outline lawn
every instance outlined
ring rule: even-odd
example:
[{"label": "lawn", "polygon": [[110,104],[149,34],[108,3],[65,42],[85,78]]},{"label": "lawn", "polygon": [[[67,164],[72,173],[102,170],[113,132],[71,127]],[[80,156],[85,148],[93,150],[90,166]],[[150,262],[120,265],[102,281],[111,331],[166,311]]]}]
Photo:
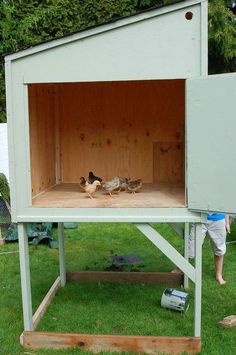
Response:
[{"label": "lawn", "polygon": [[[134,284],[113,284],[105,283],[75,284],[71,283],[60,289],[36,330],[51,331],[143,335],[193,336],[193,319],[194,287],[190,282],[190,309],[184,314],[161,308],[160,301],[164,287],[156,285]],[[103,270],[111,266],[111,255],[115,254],[120,255],[135,253],[143,260],[143,264],[134,266],[141,271],[169,271],[175,266],[147,240],[132,224],[120,224],[98,223],[90,224],[80,223],[77,229],[65,230],[66,261],[68,270]],[[218,285],[214,278],[214,270],[213,259],[209,240],[206,238],[203,248],[203,291],[202,314],[202,354],[227,355],[236,354],[236,328],[226,329],[217,327],[217,322],[225,317],[236,313],[236,243],[228,244],[224,268],[224,274],[227,284],[223,286]],[[19,344],[19,336],[23,329],[21,302],[19,267],[19,256],[17,252],[19,246],[15,243],[0,246],[0,265],[1,285],[0,299],[1,305],[0,328],[0,355],[26,354],[90,354],[84,351],[75,349],[63,351],[47,350],[33,351],[22,348]],[[39,245],[30,247],[31,278],[32,284],[33,310],[35,311],[50,286],[58,275],[58,250]],[[178,250],[182,252],[182,240],[165,224],[153,224]],[[236,226],[232,225],[232,232],[228,237],[228,241],[236,239]]]}]

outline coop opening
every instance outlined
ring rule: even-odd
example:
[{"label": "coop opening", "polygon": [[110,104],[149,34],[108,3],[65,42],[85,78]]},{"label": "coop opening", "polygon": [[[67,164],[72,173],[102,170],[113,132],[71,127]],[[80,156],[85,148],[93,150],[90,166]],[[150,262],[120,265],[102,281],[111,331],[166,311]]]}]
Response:
[{"label": "coop opening", "polygon": [[[185,207],[185,201],[185,89],[185,80],[145,80],[141,81],[98,82],[43,84],[32,84],[28,85],[31,173],[32,205],[39,207],[144,207]],[[143,185],[134,192],[129,189],[116,189],[110,194],[104,187],[103,182],[112,181],[113,177],[127,178],[128,182],[141,179]],[[80,178],[84,177],[86,181],[90,171],[102,179],[102,185],[97,188],[91,198],[80,185]]]}]

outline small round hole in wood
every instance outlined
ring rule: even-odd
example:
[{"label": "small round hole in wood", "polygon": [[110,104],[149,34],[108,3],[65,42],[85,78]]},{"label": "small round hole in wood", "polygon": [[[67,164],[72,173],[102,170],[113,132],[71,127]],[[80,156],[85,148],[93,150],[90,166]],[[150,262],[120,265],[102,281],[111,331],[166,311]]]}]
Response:
[{"label": "small round hole in wood", "polygon": [[186,12],[185,17],[187,20],[192,20],[193,16],[193,13],[189,11],[190,12]]}]

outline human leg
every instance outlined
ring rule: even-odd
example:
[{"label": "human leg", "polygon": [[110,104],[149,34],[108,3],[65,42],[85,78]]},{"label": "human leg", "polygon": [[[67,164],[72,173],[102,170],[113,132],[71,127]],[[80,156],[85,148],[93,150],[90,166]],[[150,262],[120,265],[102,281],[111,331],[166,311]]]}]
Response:
[{"label": "human leg", "polygon": [[217,221],[209,221],[208,224],[208,232],[210,237],[213,250],[214,254],[215,274],[216,280],[222,285],[226,283],[222,275],[223,269],[223,265],[224,255],[226,251],[226,231],[225,220],[221,220]]},{"label": "human leg", "polygon": [[219,283],[221,285],[225,284],[226,282],[223,278],[222,274],[223,266],[223,262],[224,256],[222,256],[214,255],[215,269],[215,275],[216,279]]}]

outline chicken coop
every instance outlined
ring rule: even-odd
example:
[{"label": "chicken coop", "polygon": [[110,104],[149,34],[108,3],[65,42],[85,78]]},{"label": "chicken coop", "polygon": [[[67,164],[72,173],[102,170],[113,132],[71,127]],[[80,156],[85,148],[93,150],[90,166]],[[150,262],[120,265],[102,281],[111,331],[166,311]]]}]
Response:
[{"label": "chicken coop", "polygon": [[[67,347],[80,345],[93,351],[110,350],[128,350],[149,352],[164,351],[180,351],[199,352],[201,339],[201,223],[209,211],[235,213],[234,183],[236,174],[235,164],[229,164],[235,150],[235,126],[234,105],[236,97],[236,74],[207,76],[207,69],[207,5],[207,0],[188,0],[160,6],[40,44],[5,56],[9,149],[12,220],[18,223],[20,247],[24,330],[21,339],[23,345],[35,348],[45,346]],[[190,278],[195,284],[195,302],[194,335],[188,338],[116,336],[74,334],[72,339],[65,335],[36,332],[36,327],[57,289],[71,279],[66,271],[63,238],[63,222],[131,222],[182,270],[186,287]],[[59,222],[60,275],[33,316],[32,309],[28,249],[25,228],[25,222]],[[123,191],[110,196],[100,188],[92,199],[80,189],[79,182],[81,176],[87,178],[89,171],[107,181],[117,176],[135,181],[141,178],[142,188],[133,195]],[[149,222],[167,222],[182,236],[186,255],[181,255],[160,235],[150,226]],[[187,260],[188,223],[194,223],[196,235],[196,260],[194,268]]]}]

